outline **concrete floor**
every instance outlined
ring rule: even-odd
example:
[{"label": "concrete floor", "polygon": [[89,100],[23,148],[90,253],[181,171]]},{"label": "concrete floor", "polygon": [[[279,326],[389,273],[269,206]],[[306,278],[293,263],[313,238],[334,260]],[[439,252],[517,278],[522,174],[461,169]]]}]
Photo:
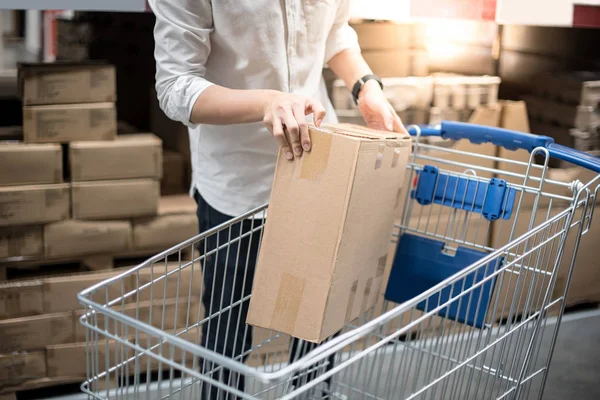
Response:
[{"label": "concrete floor", "polygon": [[571,315],[566,315],[566,321],[561,325],[544,395],[543,400],[600,400],[600,316],[597,312],[580,313],[580,319],[571,320]]}]

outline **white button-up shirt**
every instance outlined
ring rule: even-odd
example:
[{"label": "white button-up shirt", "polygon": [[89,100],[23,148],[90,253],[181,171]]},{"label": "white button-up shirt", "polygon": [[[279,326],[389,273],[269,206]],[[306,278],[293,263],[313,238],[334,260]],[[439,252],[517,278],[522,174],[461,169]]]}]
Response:
[{"label": "white button-up shirt", "polygon": [[161,107],[171,119],[180,121],[189,126],[193,174],[191,191],[198,190],[209,205],[225,215],[236,216],[268,202],[272,183],[278,148],[276,141],[261,123],[222,126],[190,124],[190,117],[193,106],[201,93],[213,83],[233,89],[270,89],[305,95],[320,100],[327,110],[326,122],[335,122],[336,118],[327,94],[322,75],[322,68],[333,56],[348,48],[358,48],[357,36],[349,24],[349,0],[149,0],[156,17],[155,35],[156,87]]}]

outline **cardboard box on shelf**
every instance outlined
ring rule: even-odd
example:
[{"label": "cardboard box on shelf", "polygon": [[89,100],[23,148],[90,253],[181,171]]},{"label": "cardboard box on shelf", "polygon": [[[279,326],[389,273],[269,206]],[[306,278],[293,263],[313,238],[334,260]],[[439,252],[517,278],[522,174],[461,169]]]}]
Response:
[{"label": "cardboard box on shelf", "polygon": [[76,257],[84,255],[115,254],[123,253],[131,248],[131,236],[132,228],[129,221],[90,221],[70,220],[49,224],[44,227],[44,253],[47,258],[63,258]]},{"label": "cardboard box on shelf", "polygon": [[31,226],[19,226],[0,228],[0,259],[20,257],[33,257],[43,255],[43,226]]},{"label": "cardboard box on shelf", "polygon": [[367,63],[373,71],[373,73],[381,77],[405,77],[411,75],[411,55],[409,51],[403,49],[399,50],[383,50],[363,51],[362,54]]},{"label": "cardboard box on shelf", "polygon": [[[247,322],[252,325],[282,332],[313,342],[319,342],[342,328],[344,324],[356,318],[362,310],[370,307],[376,301],[381,283],[387,250],[387,242],[392,230],[394,207],[403,184],[404,171],[409,158],[411,141],[408,136],[375,131],[348,125],[311,128],[313,149],[291,162],[280,156],[277,164],[266,228],[263,236]],[[298,208],[304,210],[301,216],[297,212]]]},{"label": "cardboard box on shelf", "polygon": [[28,381],[36,379],[47,377],[46,364],[46,351],[41,351],[23,352],[17,352],[10,354],[0,354],[0,387],[23,384]]},{"label": "cardboard box on shelf", "polygon": [[188,190],[187,183],[186,184],[185,162],[184,158],[180,153],[166,149],[163,153],[163,176],[161,180],[161,195],[166,195],[184,193]]},{"label": "cardboard box on shelf", "polygon": [[[85,342],[81,343],[72,343],[57,345],[51,345],[46,348],[47,362],[47,373],[49,378],[64,377],[76,377],[85,378],[86,372],[86,362],[87,356],[86,349],[87,347]],[[99,356],[101,351],[105,352],[106,342],[103,340],[98,342]],[[110,342],[109,349],[114,351],[114,342]]]},{"label": "cardboard box on shelf", "polygon": [[0,283],[0,319],[4,319],[25,316],[38,315],[44,313],[42,283],[40,280],[26,280],[28,281],[4,282]]},{"label": "cardboard box on shelf", "polygon": [[87,103],[81,104],[34,106],[25,106],[23,112],[23,124],[24,142],[29,143],[64,143],[73,141],[96,140],[113,140],[116,135],[116,109],[114,103]]},{"label": "cardboard box on shelf", "polygon": [[197,209],[197,205],[194,199],[193,199],[187,194],[176,195],[162,196],[159,200],[158,215],[170,215],[186,213],[195,213]]},{"label": "cardboard box on shelf", "polygon": [[[179,331],[185,327],[197,322],[198,313],[201,306],[200,297],[188,297],[177,300],[173,298],[164,300],[144,301],[143,302],[114,306],[116,311],[165,331],[169,333],[173,333],[173,328]],[[75,335],[74,342],[85,342],[86,338],[86,327],[78,322],[80,317],[84,314],[84,310],[78,310],[73,313],[76,323],[74,329]],[[93,323],[100,327],[104,327],[104,314],[97,314],[97,320]],[[190,307],[188,315],[188,303]]]},{"label": "cardboard box on shelf", "polygon": [[23,131],[22,126],[10,126],[0,127],[0,141],[23,141]]},{"label": "cardboard box on shelf", "polygon": [[135,180],[101,181],[93,182],[78,182],[72,184],[72,210],[73,218],[80,219],[106,219],[129,218],[155,215],[157,211],[159,192],[159,182],[151,179],[137,179]]},{"label": "cardboard box on shelf", "polygon": [[62,159],[62,150],[60,145],[52,144],[27,144],[11,142],[0,142],[0,179],[0,185],[17,185],[61,183],[63,178]]},{"label": "cardboard box on shelf", "polygon": [[86,63],[59,62],[53,63],[20,64],[18,77],[20,94],[24,105],[70,104],[75,103],[116,102],[116,76],[115,67],[111,65],[90,62]]},{"label": "cardboard box on shelf", "polygon": [[[102,272],[84,273],[66,276],[46,278],[42,280],[42,285],[44,302],[44,312],[52,313],[79,310],[83,308],[77,298],[77,294],[83,290],[93,285],[123,272],[122,268],[117,270],[108,272]],[[110,285],[107,290],[97,294],[105,303],[107,294],[109,301],[117,298],[132,290],[129,277],[123,280],[123,286],[119,285]]]},{"label": "cardboard box on shelf", "polygon": [[53,184],[51,185],[38,185],[22,186],[0,187],[0,227],[7,226],[33,224],[38,224],[62,220],[68,218],[70,209],[69,184]]},{"label": "cardboard box on shelf", "polygon": [[[131,299],[134,301],[145,301],[180,298],[181,299],[187,299],[191,289],[191,295],[195,297],[201,296],[203,283],[202,276],[202,272],[199,265],[188,262],[183,262],[181,266],[176,262],[169,263],[166,265],[162,262],[151,267],[141,269],[138,276],[132,276],[132,285],[139,290],[137,297]],[[198,317],[194,314],[194,318]]]},{"label": "cardboard box on shelf", "polygon": [[154,217],[132,220],[133,232],[133,249],[165,249],[191,238],[198,234],[198,220],[195,212],[166,215],[161,215]]},{"label": "cardboard box on shelf", "polygon": [[362,51],[381,50],[405,50],[410,48],[412,44],[411,42],[414,28],[414,24],[401,24],[390,22],[359,22],[351,25],[357,34],[360,47]]},{"label": "cardboard box on shelf", "polygon": [[69,158],[71,177],[73,182],[119,179],[149,178],[160,179],[162,175],[162,141],[153,134],[133,134],[131,135],[121,135],[112,141],[95,141],[73,142],[69,144]]},{"label": "cardboard box on shelf", "polygon": [[[581,238],[566,303],[569,306],[586,303],[595,303],[600,302],[600,272],[597,267],[597,246],[600,235],[600,219],[594,218],[588,232]],[[534,251],[532,256],[527,258],[525,262],[533,264],[537,263],[540,270],[555,271],[556,279],[553,295],[553,299],[563,295],[566,285],[566,281],[569,273],[579,227],[578,223],[576,226],[570,229],[563,252],[560,264],[555,266],[560,242],[559,238],[552,240],[551,248],[548,244],[545,249]],[[514,226],[513,240],[529,231],[529,225],[532,218],[533,209],[525,206],[518,217],[504,223],[494,223],[493,240],[498,244],[506,244],[511,238],[510,233]],[[543,233],[530,240],[529,247],[539,244],[541,240],[548,240],[560,232],[566,220],[562,219],[562,224],[554,224]],[[548,207],[537,210],[532,227],[538,226],[548,220]],[[555,202],[550,212],[549,217],[557,215],[568,207],[567,203]],[[525,289],[525,293],[522,297],[522,304],[525,300],[528,287],[520,284],[521,291]],[[580,208],[575,213],[573,223],[581,218]],[[528,273],[529,279],[535,278],[532,273]],[[521,245],[520,252],[524,252]],[[535,257],[540,253],[541,257]]]},{"label": "cardboard box on shelf", "polygon": [[36,316],[0,320],[0,353],[6,353],[17,351],[44,349],[47,345],[69,343],[73,341],[73,322],[72,313],[57,313],[55,314],[47,314]]}]

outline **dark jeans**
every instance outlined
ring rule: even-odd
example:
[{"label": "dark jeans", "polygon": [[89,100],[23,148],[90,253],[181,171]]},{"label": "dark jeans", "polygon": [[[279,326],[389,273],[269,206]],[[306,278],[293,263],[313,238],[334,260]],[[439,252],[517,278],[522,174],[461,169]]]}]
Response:
[{"label": "dark jeans", "polygon": [[[201,241],[198,246],[199,255],[207,254],[202,266],[204,286],[202,301],[206,315],[211,317],[202,327],[202,346],[208,349],[240,361],[246,360],[252,347],[252,328],[246,324],[249,300],[239,303],[241,299],[251,294],[255,268],[260,242],[260,232],[258,231],[234,243],[228,243],[262,224],[262,220],[245,220],[240,223],[233,224],[230,229],[226,229]],[[198,206],[197,211],[200,232],[204,232],[232,219],[214,209],[196,192],[194,196]],[[222,368],[217,372],[210,373],[214,367],[210,362],[203,360],[200,364],[202,372],[230,387],[234,387],[243,392],[245,385],[244,377]],[[228,400],[237,398],[212,385],[203,383],[202,400]],[[311,351],[316,345],[293,338],[291,344],[290,361]],[[295,377],[292,383],[295,387],[316,378],[316,372]],[[333,367],[333,355],[328,360],[327,371]]]}]

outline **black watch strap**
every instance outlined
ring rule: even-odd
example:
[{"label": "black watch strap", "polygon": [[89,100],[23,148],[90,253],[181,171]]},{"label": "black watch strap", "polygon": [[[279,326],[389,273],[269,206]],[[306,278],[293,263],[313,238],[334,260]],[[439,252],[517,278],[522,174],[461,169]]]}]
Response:
[{"label": "black watch strap", "polygon": [[354,85],[352,91],[352,95],[355,103],[358,104],[358,97],[361,90],[364,84],[369,80],[376,80],[379,84],[382,89],[383,89],[383,84],[381,80],[378,76],[372,74],[368,74],[359,79]]}]

